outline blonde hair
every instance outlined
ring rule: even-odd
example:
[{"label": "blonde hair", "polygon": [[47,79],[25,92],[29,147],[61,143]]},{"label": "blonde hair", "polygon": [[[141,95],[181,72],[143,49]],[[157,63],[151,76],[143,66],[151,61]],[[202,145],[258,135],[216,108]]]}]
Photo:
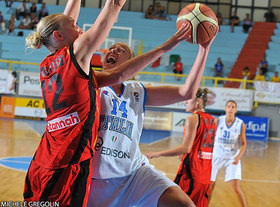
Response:
[{"label": "blonde hair", "polygon": [[52,42],[50,37],[53,32],[53,31],[58,30],[61,28],[62,24],[61,18],[66,15],[58,13],[57,14],[53,14],[43,18],[40,21],[37,25],[37,27],[36,31],[30,34],[26,37],[26,45],[28,48],[39,49],[43,46],[43,45],[47,47],[51,46]]},{"label": "blonde hair", "polygon": [[203,101],[203,108],[205,108],[207,100],[207,94],[211,91],[207,88],[203,88],[205,89],[199,88],[196,94],[196,99],[197,99],[201,98]]}]

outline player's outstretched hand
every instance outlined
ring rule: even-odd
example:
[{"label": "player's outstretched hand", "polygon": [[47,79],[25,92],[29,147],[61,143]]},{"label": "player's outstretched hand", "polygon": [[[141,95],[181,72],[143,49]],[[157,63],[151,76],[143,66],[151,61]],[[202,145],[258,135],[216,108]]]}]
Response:
[{"label": "player's outstretched hand", "polygon": [[[208,49],[209,49],[211,45],[216,37],[218,33],[218,31],[213,38],[207,42],[200,44],[200,46],[205,48]],[[216,30],[219,31],[219,28]]]},{"label": "player's outstretched hand", "polygon": [[125,4],[126,0],[112,0],[114,1],[114,5],[119,6],[121,7]]},{"label": "player's outstretched hand", "polygon": [[146,154],[147,158],[151,159],[154,158],[160,157],[160,154],[156,152],[151,152]]},{"label": "player's outstretched hand", "polygon": [[181,26],[174,35],[167,40],[162,46],[163,49],[167,51],[166,52],[172,49],[178,45],[181,41],[186,40],[190,38],[190,35],[186,36],[186,35],[190,29],[191,29],[190,24],[185,24],[185,23],[181,25]]}]

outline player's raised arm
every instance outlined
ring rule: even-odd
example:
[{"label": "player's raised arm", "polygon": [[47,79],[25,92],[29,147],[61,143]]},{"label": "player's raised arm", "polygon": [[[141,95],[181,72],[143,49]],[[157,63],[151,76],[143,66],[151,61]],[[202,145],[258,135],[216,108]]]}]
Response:
[{"label": "player's raised arm", "polygon": [[68,16],[69,16],[74,19],[76,25],[78,19],[79,13],[80,12],[81,0],[68,0],[63,13]]},{"label": "player's raised arm", "polygon": [[[104,86],[117,84],[127,80],[143,69],[155,60],[165,53],[171,50],[177,46],[180,42],[186,39],[185,35],[186,33],[189,29],[189,25],[184,24],[176,33],[165,42],[163,44],[144,54],[131,59],[119,65],[117,65],[112,69],[100,72],[95,72],[97,79],[99,87],[103,87]],[[111,50],[113,51],[109,51],[112,55],[115,51]],[[110,77],[112,78],[107,78]]]},{"label": "player's raised arm", "polygon": [[[195,95],[197,91],[203,75],[210,47],[215,37],[209,41],[209,42],[199,45],[199,50],[196,59],[190,72],[185,82],[185,84],[180,87],[169,86],[149,87],[146,88],[147,92],[146,105],[158,106],[161,105],[166,105],[174,103],[181,101],[192,99]],[[161,92],[164,90],[164,93]]]},{"label": "player's raised arm", "polygon": [[215,38],[217,34],[209,41],[200,45],[199,44],[199,49],[198,54],[194,63],[191,71],[189,75],[186,80],[184,85],[180,87],[179,92],[181,96],[185,97],[187,100],[192,98],[196,96],[195,95],[197,91],[203,75],[210,47]]},{"label": "player's raised arm", "polygon": [[108,35],[113,25],[116,20],[119,13],[126,0],[107,0],[104,7],[94,23],[90,29],[76,39],[73,45],[74,49],[74,53],[77,61],[86,74],[89,74],[89,66],[92,55],[100,46],[104,42]]}]

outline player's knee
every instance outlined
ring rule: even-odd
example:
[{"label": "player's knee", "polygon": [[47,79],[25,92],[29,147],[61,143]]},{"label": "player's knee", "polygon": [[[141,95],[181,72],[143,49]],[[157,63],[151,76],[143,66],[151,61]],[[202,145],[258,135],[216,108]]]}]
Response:
[{"label": "player's knee", "polygon": [[235,192],[238,193],[242,190],[241,189],[239,182],[234,182],[233,185],[232,185]]},{"label": "player's knee", "polygon": [[164,206],[170,206],[187,207],[195,207],[194,203],[192,201],[180,188],[176,187],[171,187],[167,189],[160,198],[158,204],[159,207]]}]

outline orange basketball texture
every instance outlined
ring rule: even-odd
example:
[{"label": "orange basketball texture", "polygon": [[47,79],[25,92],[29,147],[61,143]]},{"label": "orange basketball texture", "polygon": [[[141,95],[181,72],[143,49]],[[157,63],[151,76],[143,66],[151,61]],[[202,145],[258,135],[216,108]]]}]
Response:
[{"label": "orange basketball texture", "polygon": [[192,37],[191,38],[187,40],[189,42],[193,44],[201,44],[209,41],[218,31],[218,21],[216,16],[212,9],[207,6],[203,4],[197,3],[192,3],[183,8],[179,14],[177,18],[177,29],[179,29],[183,23],[186,23],[191,25],[191,29],[189,31],[186,35],[190,35]]}]

